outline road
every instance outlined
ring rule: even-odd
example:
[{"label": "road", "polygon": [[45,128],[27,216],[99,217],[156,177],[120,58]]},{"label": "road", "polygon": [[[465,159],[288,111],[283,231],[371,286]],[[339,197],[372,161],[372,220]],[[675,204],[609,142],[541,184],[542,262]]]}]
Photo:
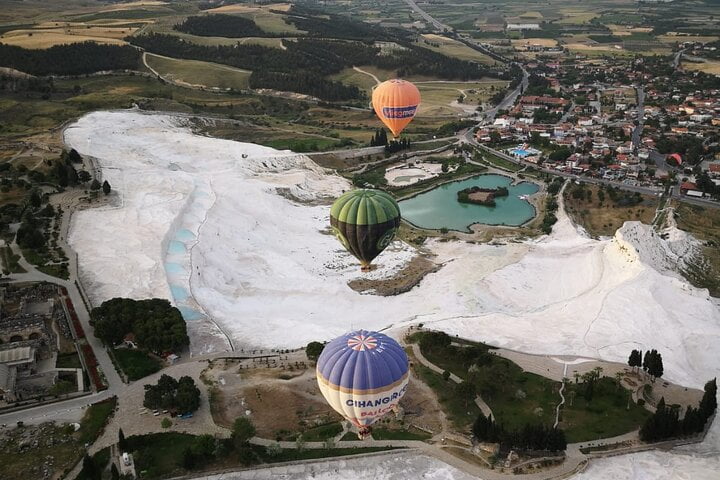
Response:
[{"label": "road", "polygon": [[674,69],[678,69],[680,67],[681,63],[682,57],[686,49],[682,49],[676,53],[673,59],[672,65]]},{"label": "road", "polygon": [[639,148],[641,144],[641,140],[644,123],[644,96],[645,98],[644,88],[641,84],[636,87],[637,97],[637,120],[638,124],[634,129],[632,133],[632,146],[635,154]]},{"label": "road", "polygon": [[414,0],[405,0],[407,4],[411,7],[411,9],[417,13],[433,26],[437,30],[443,31],[447,30],[450,31],[453,29],[448,26],[442,23],[435,19],[419,7]]}]

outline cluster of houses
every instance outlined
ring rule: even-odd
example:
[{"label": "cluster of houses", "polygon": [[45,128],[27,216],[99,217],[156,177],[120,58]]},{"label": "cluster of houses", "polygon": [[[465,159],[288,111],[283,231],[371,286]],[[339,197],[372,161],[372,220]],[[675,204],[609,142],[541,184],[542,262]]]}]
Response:
[{"label": "cluster of houses", "polygon": [[[549,87],[542,95],[522,95],[510,110],[503,112],[477,131],[476,140],[503,150],[509,154],[532,163],[542,163],[543,167],[619,181],[636,185],[658,185],[668,178],[672,170],[682,171],[694,165],[686,165],[685,153],[671,151],[660,156],[655,145],[662,139],[680,139],[687,135],[703,140],[705,157],[711,156],[717,145],[711,141],[720,127],[720,89],[687,92],[692,73],[687,73],[685,88],[667,91],[667,82],[646,72],[652,69],[642,65],[643,59],[629,61],[602,61],[577,59],[573,62],[550,60],[544,63],[532,62],[525,67],[531,72],[545,78]],[[535,113],[540,107],[558,119],[555,123],[538,123],[537,118],[545,120],[548,116],[538,117]],[[706,158],[702,168],[717,176],[717,167]],[[569,156],[548,154],[567,146]],[[642,135],[637,135],[640,123],[642,123]],[[639,94],[644,97],[639,109]],[[636,85],[645,85],[642,93]],[[686,170],[684,176],[693,175]],[[683,189],[692,193],[693,188]],[[548,90],[556,92],[553,96]]]}]

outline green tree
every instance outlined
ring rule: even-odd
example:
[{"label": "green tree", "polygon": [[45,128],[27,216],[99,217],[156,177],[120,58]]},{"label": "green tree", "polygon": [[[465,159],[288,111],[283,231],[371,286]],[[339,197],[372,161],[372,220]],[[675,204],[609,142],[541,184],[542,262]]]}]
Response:
[{"label": "green tree", "polygon": [[111,480],[119,480],[120,477],[119,472],[115,463],[112,463],[111,470]]},{"label": "green tree", "polygon": [[172,422],[169,418],[165,417],[161,420],[161,427],[164,429],[166,429],[172,426]]},{"label": "green tree", "polygon": [[120,427],[118,434],[118,447],[121,453],[123,452],[127,452],[129,451],[129,447],[123,431]]},{"label": "green tree", "polygon": [[318,342],[314,341],[307,344],[305,351],[308,359],[313,362],[317,361],[324,348],[325,344]]},{"label": "green tree", "polygon": [[103,180],[102,189],[104,194],[108,196],[111,191],[111,187],[108,181],[106,179],[104,182]]},{"label": "green tree", "polygon": [[91,480],[100,480],[101,477],[100,474],[101,473],[95,464],[92,458],[86,453],[83,458],[83,464],[81,472],[82,476],[86,479]]},{"label": "green tree", "polygon": [[256,428],[248,418],[244,417],[238,417],[233,424],[231,438],[235,447],[239,450],[247,446],[249,441],[256,433]]},{"label": "green tree", "polygon": [[468,381],[464,381],[455,386],[455,392],[464,402],[466,409],[469,402],[474,401],[476,394],[476,388],[474,384]]},{"label": "green tree", "polygon": [[77,172],[79,182],[84,183],[90,181],[92,177],[91,177],[90,173],[84,170],[81,170]]},{"label": "green tree", "polygon": [[196,411],[199,407],[200,403],[200,391],[191,377],[187,376],[184,376],[180,378],[175,396],[174,406],[180,413],[188,413]]},{"label": "green tree", "polygon": [[82,158],[80,154],[73,148],[66,154],[66,161],[69,161],[74,163],[78,163],[82,161]]},{"label": "green tree", "polygon": [[101,184],[100,183],[97,179],[93,179],[93,180],[91,183],[90,188],[92,191],[96,191],[100,189],[101,188]]},{"label": "green tree", "polygon": [[191,447],[188,447],[184,449],[182,457],[182,465],[185,470],[191,470],[195,468],[197,461],[196,456]]},{"label": "green tree", "polygon": [[34,208],[36,209],[40,207],[42,203],[42,198],[40,194],[37,190],[33,190],[30,197],[30,205]]},{"label": "green tree", "polygon": [[121,342],[126,334],[131,332],[135,333],[137,343],[142,347],[155,352],[173,351],[183,348],[189,344],[186,324],[179,310],[164,299],[137,300],[120,298],[116,298],[106,301],[91,311],[91,322],[94,327],[94,334],[106,344],[113,345]]}]

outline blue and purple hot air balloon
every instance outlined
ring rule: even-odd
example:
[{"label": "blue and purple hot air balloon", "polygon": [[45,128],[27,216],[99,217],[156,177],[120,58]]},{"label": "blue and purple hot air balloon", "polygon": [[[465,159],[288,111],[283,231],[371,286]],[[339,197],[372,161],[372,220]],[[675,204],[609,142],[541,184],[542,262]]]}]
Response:
[{"label": "blue and purple hot air balloon", "polygon": [[409,373],[409,363],[407,355],[399,344],[391,338],[381,333],[363,330],[358,330],[334,339],[325,346],[317,362],[316,375],[319,387],[329,405],[348,420],[358,427],[361,438],[370,433],[369,426],[388,412],[396,410],[399,402],[407,388]]}]

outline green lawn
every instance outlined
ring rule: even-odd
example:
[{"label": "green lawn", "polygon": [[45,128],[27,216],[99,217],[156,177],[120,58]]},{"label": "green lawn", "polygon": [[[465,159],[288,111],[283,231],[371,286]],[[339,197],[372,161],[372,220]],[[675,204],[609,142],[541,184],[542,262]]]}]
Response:
[{"label": "green lawn", "polygon": [[[481,366],[470,377],[466,358],[460,354],[468,347],[450,347],[446,350],[423,350],[423,353],[430,362],[457,375],[464,379],[469,379],[476,384],[477,389],[493,411],[496,421],[509,429],[519,428],[528,423],[553,423],[555,419],[555,407],[561,399],[557,393],[560,383],[525,371],[509,360],[495,355],[488,354],[481,356],[488,363]],[[470,347],[487,353],[488,347]]]},{"label": "green lawn", "polygon": [[73,352],[66,354],[58,354],[56,361],[56,368],[82,368],[80,360],[77,352]]},{"label": "green lawn", "polygon": [[[561,427],[565,430],[568,443],[592,440],[611,437],[623,434],[639,428],[651,414],[648,410],[630,401],[630,409],[627,409],[630,392],[623,388],[619,388],[613,378],[603,377],[598,382],[594,390],[594,394],[591,402],[587,402],[582,394],[583,386],[572,383],[568,384],[566,407],[563,409]],[[568,405],[572,390],[576,391],[572,406]]]},{"label": "green lawn", "polygon": [[[127,439],[130,449],[133,453],[137,472],[145,479],[157,479],[183,475],[189,472],[183,466],[183,457],[186,450],[194,445],[197,437],[190,434],[168,432],[128,437]],[[272,463],[350,455],[381,451],[390,449],[381,447],[359,448],[307,449],[300,451],[296,449],[283,449],[271,456],[263,446],[251,446],[255,459],[255,463]],[[242,465],[236,452],[231,451],[223,457],[209,459],[204,467],[205,471],[236,467]],[[202,471],[203,468],[199,467],[192,472]]]},{"label": "green lawn", "polygon": [[372,429],[372,437],[376,440],[414,440],[423,441],[431,438],[431,435],[418,430],[408,431],[410,430],[390,430],[383,428],[377,427]]},{"label": "green lawn", "polygon": [[329,424],[321,425],[302,432],[302,438],[306,441],[324,441],[337,435],[342,431],[342,427],[340,423],[331,423]]},{"label": "green lawn", "polygon": [[512,172],[516,172],[522,169],[523,166],[502,158],[493,154],[483,151],[482,154],[484,161],[489,164],[498,168],[511,171]]},{"label": "green lawn", "polygon": [[305,138],[301,139],[297,138],[289,138],[285,138],[261,142],[262,144],[278,149],[288,149],[294,152],[314,152],[341,148],[344,146],[342,142],[334,139],[318,137]]},{"label": "green lawn", "polygon": [[169,432],[171,433],[160,433],[138,436],[127,437],[129,448],[133,453],[137,473],[143,478],[153,479],[166,477],[176,474],[182,474],[186,471],[182,467],[183,453],[195,443],[195,436],[189,434]]},{"label": "green lawn", "polygon": [[355,433],[351,432],[347,432],[340,440],[341,441],[353,441],[358,440],[358,435]]},{"label": "green lawn", "polygon": [[[560,400],[559,391],[560,383],[522,370],[519,366],[507,359],[491,354],[489,347],[482,345],[463,347],[451,345],[444,347],[422,348],[423,354],[432,363],[474,383],[477,389],[493,411],[496,421],[507,429],[518,429],[529,423],[551,425],[555,422],[555,409]],[[615,380],[608,377],[602,377],[596,384],[592,400],[589,404],[583,396],[584,386],[568,383],[565,392],[566,404],[562,412],[560,426],[565,432],[569,443],[617,436],[639,428],[651,413],[631,402],[627,409],[629,392],[623,388],[619,388]],[[437,392],[444,406],[456,404],[453,408],[446,408],[451,414],[458,415],[457,400],[452,399],[452,390],[441,376],[424,367],[420,369],[416,369],[424,381]],[[424,332],[418,332],[409,337],[409,341],[422,343]],[[572,397],[573,405],[569,405]]]},{"label": "green lawn", "polygon": [[389,450],[393,450],[396,448],[382,447],[362,447],[323,449],[307,449],[300,451],[296,449],[283,449],[278,456],[268,456],[263,447],[253,447],[260,458],[267,463],[273,463],[293,461],[342,456],[362,454]]},{"label": "green lawn", "polygon": [[137,380],[156,372],[160,370],[162,366],[159,361],[140,350],[128,349],[112,349],[118,365],[127,376],[129,380]]},{"label": "green lawn", "polygon": [[101,432],[115,408],[117,401],[115,396],[111,398],[91,405],[87,410],[81,422],[80,439],[81,444],[88,443],[92,443],[98,436]]}]

